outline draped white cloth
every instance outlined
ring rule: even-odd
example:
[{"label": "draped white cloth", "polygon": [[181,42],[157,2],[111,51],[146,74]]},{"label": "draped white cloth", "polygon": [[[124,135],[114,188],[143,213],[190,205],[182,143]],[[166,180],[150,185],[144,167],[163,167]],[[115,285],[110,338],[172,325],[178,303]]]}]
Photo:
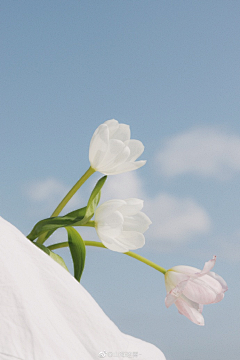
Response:
[{"label": "draped white cloth", "polygon": [[163,353],[153,345],[122,333],[117,327],[106,315],[87,291],[63,268],[33,244],[15,227],[0,217],[0,350],[0,360],[93,360],[101,358],[119,360],[129,358],[137,360],[165,360]]}]

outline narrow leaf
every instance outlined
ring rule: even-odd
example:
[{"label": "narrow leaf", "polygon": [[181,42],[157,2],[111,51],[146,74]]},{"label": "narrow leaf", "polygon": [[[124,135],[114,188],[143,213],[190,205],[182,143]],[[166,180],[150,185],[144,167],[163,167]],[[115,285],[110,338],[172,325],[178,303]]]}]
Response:
[{"label": "narrow leaf", "polygon": [[80,282],[81,276],[84,268],[86,253],[85,244],[82,238],[78,232],[72,227],[66,227],[66,229],[68,233],[68,238],[69,246],[71,253],[73,261],[74,267],[74,276],[76,280]]},{"label": "narrow leaf", "polygon": [[47,254],[54,260],[58,263],[68,271],[68,269],[64,261],[61,256],[60,256],[49,249],[45,246],[41,244],[33,242],[33,244],[34,244],[42,250]]},{"label": "narrow leaf", "polygon": [[35,225],[30,233],[27,238],[32,241],[39,237],[42,234],[47,232],[45,239],[46,240],[53,232],[59,228],[64,227],[77,225],[78,226],[83,225],[89,221],[93,216],[96,208],[99,202],[101,194],[101,189],[104,184],[106,180],[107,176],[103,176],[97,183],[92,192],[88,201],[87,207],[82,208],[71,212],[63,216],[51,217],[40,221]]},{"label": "narrow leaf", "polygon": [[101,194],[101,190],[107,178],[107,176],[104,176],[100,179],[99,179],[92,192],[88,201],[88,202],[85,215],[83,219],[81,221],[81,225],[88,222],[93,216],[96,208],[100,200]]},{"label": "narrow leaf", "polygon": [[40,221],[35,225],[30,233],[27,237],[29,240],[33,241],[43,233],[48,232],[46,239],[57,229],[62,227],[71,226],[80,221],[84,218],[86,211],[86,207],[79,209],[69,213],[64,216],[55,217],[51,217]]},{"label": "narrow leaf", "polygon": [[50,251],[50,257],[58,263],[64,268],[68,271],[68,269],[62,257],[52,251]]},{"label": "narrow leaf", "polygon": [[74,219],[84,217],[86,212],[87,207],[83,207],[83,208],[78,209],[66,214],[64,217],[71,219]]}]

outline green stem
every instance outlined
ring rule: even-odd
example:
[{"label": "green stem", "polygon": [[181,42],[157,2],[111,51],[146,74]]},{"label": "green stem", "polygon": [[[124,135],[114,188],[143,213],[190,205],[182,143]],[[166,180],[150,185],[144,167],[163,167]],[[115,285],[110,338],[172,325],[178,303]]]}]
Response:
[{"label": "green stem", "polygon": [[53,250],[61,248],[68,247],[69,245],[69,243],[67,242],[60,242],[62,243],[58,243],[48,246],[48,249],[52,251]]},{"label": "green stem", "polygon": [[69,201],[72,197],[77,191],[84,183],[95,171],[95,170],[91,168],[91,165],[88,170],[85,173],[77,182],[67,194],[60,203],[54,211],[51,216],[52,217],[58,216],[59,214]]},{"label": "green stem", "polygon": [[[95,221],[93,220],[91,220],[86,223],[80,226],[94,227],[95,227]],[[77,226],[77,222],[76,224],[73,226]]]},{"label": "green stem", "polygon": [[129,252],[125,253],[125,254],[138,260],[146,264],[164,274],[168,271],[166,269],[149,260],[145,258],[144,257],[132,252]]},{"label": "green stem", "polygon": [[[77,182],[71,189],[59,204],[52,214],[51,217],[55,217],[59,215],[59,214],[73,196],[77,191],[95,171],[91,166],[90,166],[88,170],[85,173]],[[46,233],[42,233],[44,234],[40,235],[37,241],[37,243],[43,244],[45,240]]]},{"label": "green stem", "polygon": [[[124,254],[136,259],[150,266],[155,269],[164,274],[168,271],[167,270],[151,261],[135,253],[129,251],[129,252],[124,253]],[[49,250],[52,250],[69,246],[69,243],[67,242],[61,242],[63,243],[59,243],[48,246]],[[93,246],[97,247],[106,248],[101,242],[91,241],[84,241],[85,245],[88,246]]]}]

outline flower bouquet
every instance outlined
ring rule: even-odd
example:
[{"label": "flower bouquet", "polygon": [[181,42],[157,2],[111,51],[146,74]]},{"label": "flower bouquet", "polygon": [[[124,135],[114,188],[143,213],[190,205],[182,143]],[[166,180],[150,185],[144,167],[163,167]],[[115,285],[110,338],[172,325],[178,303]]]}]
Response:
[{"label": "flower bouquet", "polygon": [[[100,358],[132,358],[144,360],[165,360],[163,353],[153,345],[122,333],[112,321],[108,318],[90,295],[82,286],[80,282],[84,268],[87,246],[93,246],[118,252],[136,259],[160,272],[164,275],[167,294],[165,300],[166,307],[175,304],[179,312],[197,325],[205,325],[202,313],[203,305],[220,302],[223,298],[228,285],[220,276],[211,271],[216,261],[216,256],[206,262],[202,270],[188,266],[175,266],[168,270],[132,251],[143,247],[145,243],[145,232],[151,224],[149,217],[143,212],[143,200],[135,198],[121,199],[113,199],[98,206],[102,190],[108,176],[135,170],[143,166],[147,161],[137,160],[145,148],[141,141],[130,139],[130,127],[113,119],[101,124],[94,133],[90,143],[89,152],[90,167],[72,188],[55,209],[50,217],[39,221],[26,237],[12,225],[0,218],[1,295],[0,310],[1,317],[0,338],[0,359],[48,360],[92,360]],[[94,187],[86,205],[69,213],[59,216],[70,199],[96,170],[103,175]],[[63,247],[69,247],[74,267],[74,278],[69,272],[63,259],[53,251]],[[46,246],[45,241],[60,228],[66,228],[67,241]],[[86,241],[81,236],[81,226],[95,228],[100,241]]]}]

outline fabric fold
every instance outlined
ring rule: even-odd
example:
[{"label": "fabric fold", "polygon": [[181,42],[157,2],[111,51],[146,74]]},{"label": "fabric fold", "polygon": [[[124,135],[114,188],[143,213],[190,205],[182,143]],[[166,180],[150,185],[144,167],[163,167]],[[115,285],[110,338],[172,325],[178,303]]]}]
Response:
[{"label": "fabric fold", "polygon": [[107,316],[92,297],[69,273],[33,244],[15,227],[0,217],[0,287],[1,291],[0,310],[1,321],[0,326],[0,359],[42,360],[92,360],[99,359],[104,351],[106,360],[109,353],[118,353],[123,352],[137,354],[137,360],[165,360],[163,353],[153,345],[122,333],[117,327]]}]

